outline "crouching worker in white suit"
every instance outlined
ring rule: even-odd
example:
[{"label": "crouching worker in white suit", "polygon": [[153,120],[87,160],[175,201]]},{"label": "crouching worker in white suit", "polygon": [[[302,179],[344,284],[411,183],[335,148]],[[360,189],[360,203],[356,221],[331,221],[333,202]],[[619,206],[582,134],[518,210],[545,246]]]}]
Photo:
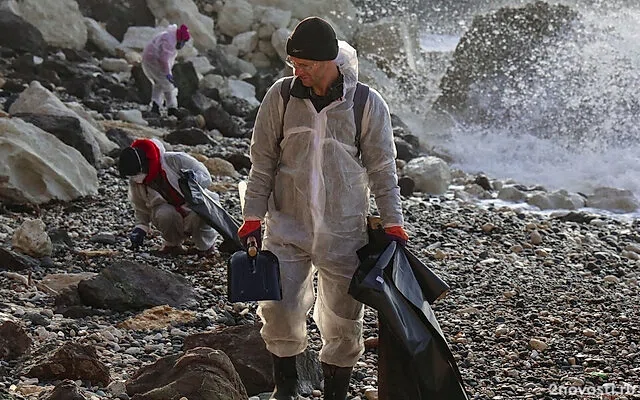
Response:
[{"label": "crouching worker in white suit", "polygon": [[[119,159],[119,172],[122,177],[129,177],[129,197],[134,209],[136,224],[129,237],[133,248],[141,246],[150,229],[152,223],[162,234],[164,245],[157,253],[161,255],[174,255],[186,253],[182,243],[187,237],[191,236],[197,254],[207,256],[214,253],[214,242],[218,233],[193,211],[188,208],[178,183],[182,170],[190,170],[199,184],[205,188],[211,185],[211,177],[205,166],[194,158],[184,152],[167,152],[161,142],[151,139],[138,139],[133,142],[131,146],[123,150]],[[217,194],[211,193],[216,200]]]}]

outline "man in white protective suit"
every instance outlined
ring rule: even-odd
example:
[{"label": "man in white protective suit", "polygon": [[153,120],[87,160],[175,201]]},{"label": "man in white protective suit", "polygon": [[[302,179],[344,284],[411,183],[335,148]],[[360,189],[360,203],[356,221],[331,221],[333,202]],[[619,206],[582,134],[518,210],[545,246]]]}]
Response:
[{"label": "man in white protective suit", "polygon": [[[388,106],[378,92],[371,89],[365,99],[360,140],[357,144],[354,110],[354,98],[358,76],[357,52],[346,42],[338,41],[331,25],[321,18],[311,17],[300,22],[289,37],[286,46],[287,62],[293,69],[295,77],[291,82],[281,78],[267,92],[257,114],[250,149],[251,164],[243,212],[243,223],[238,233],[244,243],[253,236],[264,249],[272,251],[279,258],[283,300],[259,302],[258,313],[264,323],[260,333],[273,356],[275,389],[271,399],[299,399],[296,357],[307,348],[307,316],[311,309],[322,338],[322,348],[319,355],[324,375],[324,400],[345,400],[352,370],[364,350],[363,333],[364,306],[348,294],[349,283],[359,263],[356,251],[367,243],[366,218],[369,212],[369,196],[372,191],[388,237],[404,245],[409,238],[405,231],[395,162],[396,154]],[[282,94],[282,82],[290,82],[290,99],[285,107]],[[317,300],[312,279],[318,273]],[[266,227],[262,243],[262,221]]]},{"label": "man in white protective suit", "polygon": [[[132,248],[137,249],[142,245],[150,230],[152,224],[160,231],[163,239],[163,247],[154,253],[169,256],[183,254],[187,251],[181,244],[190,236],[194,245],[193,252],[205,257],[214,254],[214,242],[217,236],[217,232],[188,207],[178,182],[184,171],[188,171],[202,187],[207,188],[212,182],[210,174],[203,164],[186,153],[166,151],[162,143],[155,139],[137,139],[119,155],[118,166],[120,176],[129,178],[129,199],[133,206],[136,225],[129,236]],[[211,196],[218,200],[218,195],[210,191]]]}]

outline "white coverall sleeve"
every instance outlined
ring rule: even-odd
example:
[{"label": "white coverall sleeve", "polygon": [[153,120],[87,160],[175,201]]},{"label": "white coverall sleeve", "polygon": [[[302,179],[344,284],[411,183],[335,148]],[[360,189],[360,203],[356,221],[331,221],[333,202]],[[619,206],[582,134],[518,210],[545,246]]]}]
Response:
[{"label": "white coverall sleeve", "polygon": [[130,179],[129,182],[129,199],[131,202],[134,210],[135,226],[143,229],[148,233],[151,220],[151,213],[154,206],[165,201],[156,191],[148,189],[145,185],[136,183]]},{"label": "white coverall sleeve", "polygon": [[390,115],[388,107],[386,103],[377,91],[370,89],[369,97],[363,115],[361,141],[361,158],[369,178],[369,185],[375,199],[384,226],[403,226],[402,208],[395,161],[397,153],[394,141]]},{"label": "white coverall sleeve", "polygon": [[212,183],[211,175],[205,165],[190,155],[182,152],[167,152],[165,155],[165,162],[167,163],[167,167],[173,169],[178,179],[181,175],[181,170],[187,169],[191,170],[195,173],[196,181],[204,188],[208,188]]},{"label": "white coverall sleeve", "polygon": [[282,79],[273,85],[267,92],[258,111],[253,131],[250,149],[250,157],[252,164],[247,183],[247,188],[242,216],[263,219],[267,211],[268,201],[272,191],[274,178],[280,155],[280,139],[282,135],[282,121],[283,103],[280,94]]}]

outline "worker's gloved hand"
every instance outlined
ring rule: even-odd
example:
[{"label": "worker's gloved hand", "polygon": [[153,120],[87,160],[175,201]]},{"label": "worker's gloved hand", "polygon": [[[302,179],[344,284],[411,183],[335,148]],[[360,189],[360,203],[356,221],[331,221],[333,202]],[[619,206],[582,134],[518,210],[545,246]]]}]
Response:
[{"label": "worker's gloved hand", "polygon": [[146,233],[145,230],[139,227],[135,227],[132,231],[129,236],[129,238],[131,242],[131,248],[136,249],[142,245],[145,237],[146,237]]},{"label": "worker's gloved hand", "polygon": [[241,242],[245,249],[249,248],[248,247],[247,242],[250,237],[254,238],[256,242],[256,246],[259,251],[261,248],[262,242],[261,221],[257,220],[245,220],[240,228],[239,227],[238,234]]},{"label": "worker's gloved hand", "polygon": [[171,73],[166,75],[167,80],[173,85],[175,86],[175,83],[173,75]]},{"label": "worker's gloved hand", "polygon": [[384,229],[387,236],[389,240],[394,241],[403,246],[406,246],[407,242],[409,238],[407,234],[404,230],[402,226],[392,226]]}]

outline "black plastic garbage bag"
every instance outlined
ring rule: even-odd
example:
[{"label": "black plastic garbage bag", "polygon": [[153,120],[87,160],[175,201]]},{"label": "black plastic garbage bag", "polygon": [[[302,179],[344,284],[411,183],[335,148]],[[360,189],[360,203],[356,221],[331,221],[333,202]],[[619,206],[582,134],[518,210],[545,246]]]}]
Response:
[{"label": "black plastic garbage bag", "polygon": [[190,209],[200,216],[224,238],[230,252],[242,249],[243,247],[237,233],[239,228],[238,222],[228,214],[226,210],[211,196],[211,192],[200,185],[193,176],[185,172],[179,180],[179,185],[186,202]]},{"label": "black plastic garbage bag", "polygon": [[[385,376],[380,378],[380,388],[379,392],[381,400],[395,399],[412,400],[464,400],[468,399],[459,370],[434,314],[429,304],[445,292],[449,287],[404,247],[384,239],[384,234],[374,233],[370,234],[370,243],[357,252],[361,262],[350,284],[349,293],[357,300],[378,310],[380,323],[379,351],[381,352],[379,371],[392,371],[396,380],[401,379],[403,383],[393,382]],[[382,352],[389,353],[389,349],[393,349],[394,365],[383,365]],[[397,372],[398,367],[403,373]],[[383,388],[383,384],[389,387]]]}]

